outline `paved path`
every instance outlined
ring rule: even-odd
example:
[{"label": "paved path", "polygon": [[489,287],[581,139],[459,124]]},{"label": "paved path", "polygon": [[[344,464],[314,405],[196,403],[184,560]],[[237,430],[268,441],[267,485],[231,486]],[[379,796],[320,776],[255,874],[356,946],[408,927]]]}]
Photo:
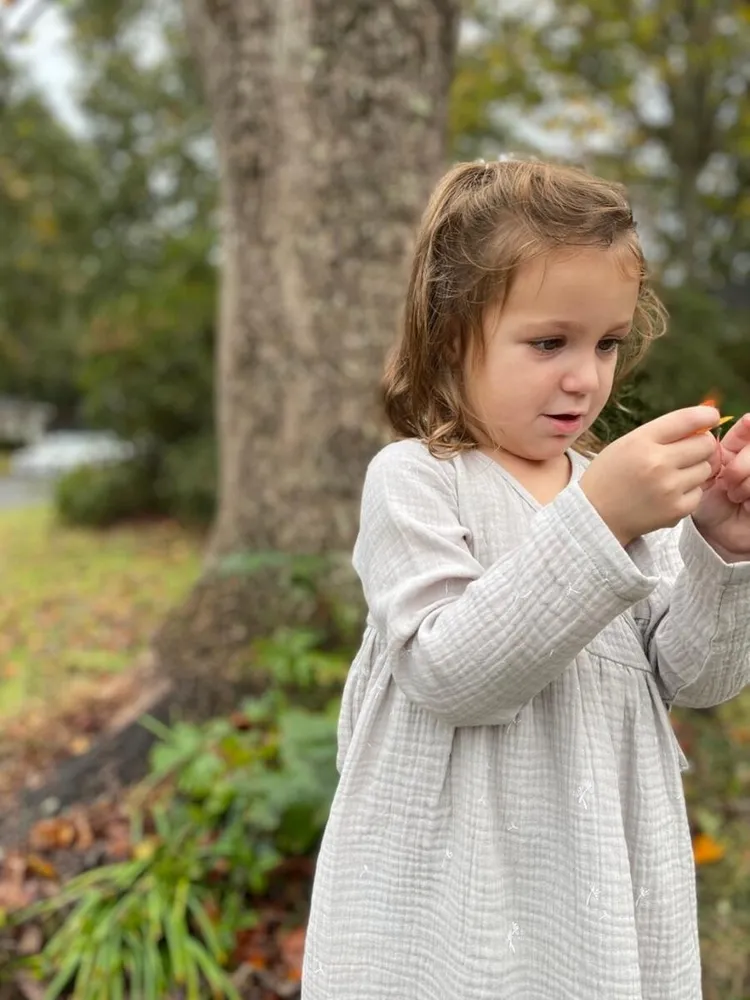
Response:
[{"label": "paved path", "polygon": [[52,485],[44,481],[20,479],[10,476],[0,476],[0,510],[15,509],[29,506],[49,499],[51,495]]}]

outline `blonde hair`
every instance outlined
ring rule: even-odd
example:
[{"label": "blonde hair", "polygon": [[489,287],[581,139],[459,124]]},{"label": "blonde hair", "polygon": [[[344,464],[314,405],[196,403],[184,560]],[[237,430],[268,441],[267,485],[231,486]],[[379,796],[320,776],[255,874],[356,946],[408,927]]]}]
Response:
[{"label": "blonde hair", "polygon": [[[576,168],[531,160],[458,164],[444,176],[430,198],[417,236],[401,336],[387,363],[384,381],[385,406],[388,419],[399,436],[421,438],[437,457],[477,447],[463,398],[463,362],[468,350],[484,351],[482,319],[488,304],[502,303],[521,264],[540,254],[562,247],[609,247],[622,242],[636,263],[640,286],[632,331],[622,345],[618,358],[616,385],[639,363],[652,341],[666,330],[666,310],[649,284],[644,257],[624,187]],[[594,451],[602,444],[590,433],[578,439],[576,449]]]}]

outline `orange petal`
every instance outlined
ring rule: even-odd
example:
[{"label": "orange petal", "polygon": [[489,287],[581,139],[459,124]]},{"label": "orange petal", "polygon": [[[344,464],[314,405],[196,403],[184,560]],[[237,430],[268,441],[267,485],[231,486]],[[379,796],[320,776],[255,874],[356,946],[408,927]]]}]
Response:
[{"label": "orange petal", "polygon": [[712,406],[718,409],[723,399],[723,395],[718,389],[710,389],[699,405]]},{"label": "orange petal", "polygon": [[734,416],[727,416],[721,417],[717,424],[697,430],[698,431],[693,432],[693,436],[709,432],[715,429],[731,420],[735,419]]}]

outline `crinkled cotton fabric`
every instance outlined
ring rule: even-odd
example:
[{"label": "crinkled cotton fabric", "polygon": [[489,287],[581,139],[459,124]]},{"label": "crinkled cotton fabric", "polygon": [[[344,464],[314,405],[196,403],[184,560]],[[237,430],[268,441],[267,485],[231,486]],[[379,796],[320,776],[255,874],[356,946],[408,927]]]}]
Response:
[{"label": "crinkled cotton fabric", "polygon": [[588,462],[571,451],[572,481],[550,504],[542,506],[504,469],[477,450],[438,460],[418,441],[402,441],[384,448],[368,467],[354,561],[369,607],[366,632],[346,683],[339,726],[339,784],[317,863],[303,973],[303,1000],[698,1000],[701,996],[694,867],[681,778],[684,761],[669,721],[669,705],[712,706],[733,697],[750,679],[750,562],[728,565],[710,548],[689,519],[674,529],[653,533],[622,549],[577,483]]}]

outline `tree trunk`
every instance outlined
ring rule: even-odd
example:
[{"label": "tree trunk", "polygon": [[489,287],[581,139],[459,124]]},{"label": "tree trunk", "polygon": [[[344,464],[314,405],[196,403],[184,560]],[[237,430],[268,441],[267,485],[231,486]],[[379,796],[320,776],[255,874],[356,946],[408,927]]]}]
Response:
[{"label": "tree trunk", "polygon": [[219,510],[209,549],[205,575],[186,603],[171,615],[154,642],[160,664],[179,684],[181,700],[191,716],[204,716],[230,705],[243,678],[231,666],[252,638],[281,624],[305,624],[320,611],[319,601],[291,603],[282,573],[272,570],[227,577],[215,572],[225,556],[242,551],[301,554],[349,551],[355,533],[362,480],[367,462],[385,439],[379,380],[386,349],[395,336],[412,236],[432,185],[444,168],[447,99],[452,72],[460,0],[185,0],[187,21],[211,109],[221,178],[221,287],[217,381],[220,481]]}]

